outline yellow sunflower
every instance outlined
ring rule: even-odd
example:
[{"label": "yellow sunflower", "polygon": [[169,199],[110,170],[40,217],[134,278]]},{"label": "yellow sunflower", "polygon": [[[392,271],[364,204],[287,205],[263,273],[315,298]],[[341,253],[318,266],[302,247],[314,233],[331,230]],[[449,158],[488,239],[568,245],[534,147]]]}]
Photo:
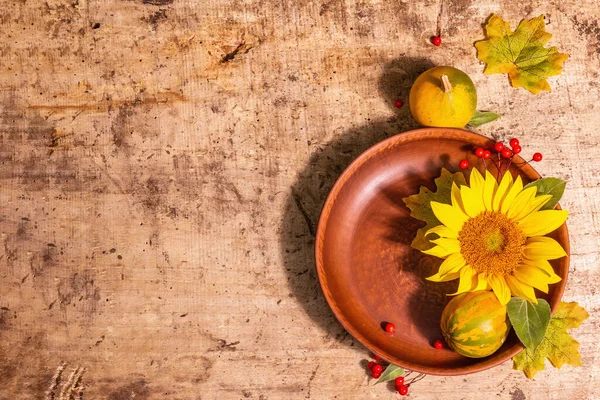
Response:
[{"label": "yellow sunflower", "polygon": [[460,278],[458,290],[453,295],[471,291],[492,289],[501,303],[506,304],[513,295],[537,303],[533,287],[548,293],[548,285],[561,280],[548,261],[566,256],[565,250],[554,239],[543,236],[562,226],[569,213],[565,210],[539,210],[551,199],[550,195],[536,196],[536,187],[525,188],[519,175],[514,181],[510,173],[505,173],[499,184],[488,170],[485,178],[474,168],[470,176],[470,186],[453,184],[451,191],[451,205],[431,201],[432,210],[441,224],[429,230],[425,236],[434,233],[440,237],[431,241],[436,246],[423,252],[444,259],[437,273],[426,279],[438,282],[448,281]]}]

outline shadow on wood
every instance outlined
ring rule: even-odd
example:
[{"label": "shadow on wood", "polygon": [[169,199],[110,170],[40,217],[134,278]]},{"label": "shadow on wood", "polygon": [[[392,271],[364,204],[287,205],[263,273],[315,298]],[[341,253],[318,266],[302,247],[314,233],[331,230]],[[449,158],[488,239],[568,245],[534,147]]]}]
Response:
[{"label": "shadow on wood", "polygon": [[[315,267],[314,250],[314,239],[320,213],[326,198],[334,183],[347,166],[361,153],[378,142],[398,133],[418,127],[410,114],[408,103],[408,94],[412,83],[419,74],[433,66],[429,59],[404,57],[393,60],[385,65],[378,83],[378,91],[396,115],[384,120],[373,121],[361,127],[352,129],[319,148],[313,153],[308,163],[300,173],[288,197],[282,223],[280,243],[284,266],[287,272],[290,294],[295,297],[315,323],[324,331],[327,338],[332,338],[338,342],[354,346],[354,340],[345,341],[349,335],[335,318],[328,306],[320,287]],[[399,110],[392,105],[397,98],[403,99],[405,104]]]}]

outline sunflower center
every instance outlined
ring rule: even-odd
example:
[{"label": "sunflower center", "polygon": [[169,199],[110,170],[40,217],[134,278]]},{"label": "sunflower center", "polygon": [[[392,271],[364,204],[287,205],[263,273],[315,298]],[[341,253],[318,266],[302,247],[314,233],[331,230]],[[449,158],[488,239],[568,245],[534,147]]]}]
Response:
[{"label": "sunflower center", "polygon": [[522,258],[523,250],[526,240],[526,236],[515,223],[499,212],[486,211],[466,221],[458,235],[462,254],[468,264],[479,273],[496,274],[502,275],[514,273]]},{"label": "sunflower center", "polygon": [[501,251],[504,247],[504,236],[501,231],[498,229],[487,234],[486,241],[486,245],[488,250],[493,252],[494,251]]}]

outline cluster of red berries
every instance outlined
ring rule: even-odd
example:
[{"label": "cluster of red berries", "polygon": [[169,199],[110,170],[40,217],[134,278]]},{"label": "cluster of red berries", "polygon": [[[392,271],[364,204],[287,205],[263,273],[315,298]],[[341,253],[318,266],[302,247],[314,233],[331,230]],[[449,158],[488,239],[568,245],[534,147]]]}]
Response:
[{"label": "cluster of red berries", "polygon": [[[394,381],[396,390],[399,394],[403,396],[408,394],[410,383],[405,384],[405,376],[399,376]],[[371,372],[371,375],[374,379],[378,379],[381,375],[383,371],[383,367],[381,363],[373,361],[368,362],[368,367]],[[373,355],[373,357],[376,361],[380,361],[382,359],[377,355]]]},{"label": "cluster of red berries", "polygon": [[405,384],[405,379],[402,375],[401,377],[396,378],[394,382],[396,391],[401,395],[403,396],[407,395],[409,390],[410,384]]},{"label": "cluster of red berries", "polygon": [[371,376],[375,379],[378,379],[381,375],[383,371],[383,367],[380,363],[376,362],[376,361],[380,361],[381,359],[382,358],[377,355],[372,355],[375,360],[375,361],[370,361],[368,364],[368,368],[371,372]]},{"label": "cluster of red berries", "polygon": [[[396,391],[403,396],[407,395],[411,384],[424,378],[426,374],[419,374],[405,383],[405,379],[414,372],[408,371],[405,375],[395,378],[394,382]],[[376,379],[380,378],[384,370],[385,361],[382,361],[381,357],[375,354],[373,354],[374,361],[369,361],[367,365],[369,371],[372,378]],[[395,326],[391,323],[384,323],[384,328],[387,333],[393,334],[395,331]],[[441,349],[444,347],[444,343],[440,339],[433,341],[433,347],[436,349]]]},{"label": "cluster of red berries", "polygon": [[[493,147],[493,149],[498,155],[498,163],[497,165],[492,157],[492,151],[481,147],[476,148],[474,152],[477,157],[483,160],[491,160],[500,170],[500,164],[503,159],[509,160],[510,163],[515,155],[521,153],[522,148],[518,139],[513,137],[509,142],[510,149],[502,142],[496,142]],[[533,155],[531,160],[526,162],[527,163],[531,161],[540,162],[543,157],[541,153],[537,152],[533,154]],[[469,167],[469,161],[465,159],[460,161],[459,166],[461,169],[465,169]]]}]

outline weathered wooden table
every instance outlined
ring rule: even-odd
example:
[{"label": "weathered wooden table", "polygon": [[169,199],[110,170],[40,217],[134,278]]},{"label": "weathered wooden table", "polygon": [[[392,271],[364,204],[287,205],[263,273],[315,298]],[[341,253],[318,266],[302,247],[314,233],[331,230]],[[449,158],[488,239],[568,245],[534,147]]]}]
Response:
[{"label": "weathered wooden table", "polygon": [[[537,2],[468,0],[415,1],[395,0],[198,1],[184,0],[4,0],[0,12],[0,197],[0,399],[57,399],[68,380],[80,382],[84,399],[354,399],[398,397],[385,386],[370,384],[362,362],[369,355],[335,320],[320,291],[313,260],[313,240],[321,204],[338,175],[362,150],[391,135],[416,127],[407,106],[395,110],[393,100],[406,97],[413,78],[431,65],[451,64],[470,74],[479,89],[479,107],[504,114],[500,121],[481,127],[478,132],[503,138],[521,137],[527,152],[541,151],[545,157],[538,171],[570,180],[562,205],[570,211],[571,273],[564,298],[584,305],[592,316],[573,334],[580,342],[584,368],[548,368],[529,381],[508,362],[487,372],[452,378],[430,376],[411,388],[411,399],[591,399],[600,397],[598,341],[600,198],[599,128],[600,8],[596,0]],[[522,18],[545,14],[554,45],[570,55],[562,76],[550,80],[554,92],[537,95],[510,86],[506,75],[485,76],[472,42],[483,38],[482,23],[494,12],[516,25]],[[438,49],[427,41],[440,28],[444,42]],[[53,378],[62,369],[60,383]]]}]

